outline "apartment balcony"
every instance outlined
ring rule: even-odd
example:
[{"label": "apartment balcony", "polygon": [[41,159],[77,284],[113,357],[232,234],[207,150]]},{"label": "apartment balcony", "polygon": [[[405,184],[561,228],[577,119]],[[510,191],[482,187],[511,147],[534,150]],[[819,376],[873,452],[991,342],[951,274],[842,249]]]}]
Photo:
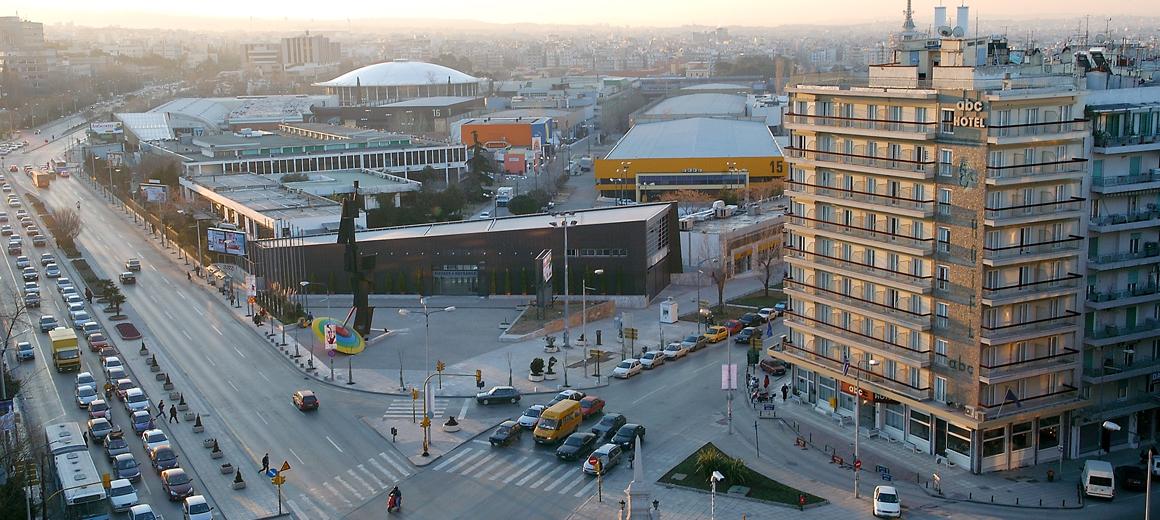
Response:
[{"label": "apartment balcony", "polygon": [[1098,233],[1109,233],[1139,229],[1160,225],[1160,209],[1157,209],[1155,204],[1149,204],[1149,209],[1142,211],[1130,212],[1108,215],[1096,218],[1091,218],[1089,229]]},{"label": "apartment balcony", "polygon": [[1050,220],[1079,219],[1083,214],[1083,203],[1085,198],[1072,196],[1067,201],[1037,203],[1033,204],[1022,204],[1013,199],[1006,205],[995,208],[987,207],[984,211],[984,225],[992,227],[1019,225]]},{"label": "apartment balcony", "polygon": [[1086,138],[1088,134],[1087,119],[1077,119],[1071,121],[1034,123],[998,126],[989,126],[987,130],[987,139],[989,144],[1002,146],[1009,145],[1044,143],[1066,140],[1081,140]]},{"label": "apartment balcony", "polygon": [[987,176],[985,183],[992,186],[1003,186],[1030,183],[1041,183],[1081,179],[1084,175],[1086,170],[1085,164],[1087,160],[1081,158],[1068,160],[1022,165],[998,166],[987,166]]},{"label": "apartment balcony", "polygon": [[[851,311],[878,319],[883,321],[895,323],[910,328],[927,332],[931,326],[931,312],[922,313],[894,307],[877,301],[843,293],[829,288],[825,288],[815,285],[815,279],[810,277],[803,281],[785,277],[784,282],[787,295],[797,294],[813,296],[812,300],[819,299],[848,307]],[[884,296],[884,291],[877,291],[876,296]]]},{"label": "apartment balcony", "polygon": [[1074,294],[1083,276],[1077,273],[1068,273],[1066,276],[1056,279],[1038,281],[993,288],[983,287],[982,304],[989,306],[997,306],[1050,298]]},{"label": "apartment balcony", "polygon": [[1066,348],[1062,352],[1053,355],[1018,361],[1008,361],[991,364],[980,363],[979,382],[985,384],[993,384],[1071,369],[1074,365],[1080,361],[1079,350]]},{"label": "apartment balcony", "polygon": [[1107,154],[1116,154],[1133,153],[1160,150],[1160,135],[1156,134],[1142,135],[1112,136],[1096,130],[1093,141],[1093,152]]},{"label": "apartment balcony", "polygon": [[1017,405],[1014,401],[1003,403],[1004,402],[981,404],[977,408],[984,410],[986,419],[991,420],[1006,416],[1025,414],[1039,410],[1056,407],[1077,408],[1086,404],[1079,395],[1079,387],[1067,384],[1061,384],[1058,389],[1040,394],[1020,397]]},{"label": "apartment balcony", "polygon": [[1130,364],[1120,363],[1106,363],[1097,367],[1084,368],[1083,375],[1084,382],[1090,384],[1099,384],[1148,375],[1153,373],[1160,369],[1160,359],[1139,359]]},{"label": "apartment balcony", "polygon": [[1139,191],[1160,189],[1160,169],[1154,168],[1146,172],[1133,175],[1110,176],[1096,177],[1092,178],[1091,190],[1096,193],[1106,194],[1125,193]]},{"label": "apartment balcony", "polygon": [[996,266],[1032,262],[1073,255],[1077,254],[1083,243],[1084,237],[1076,235],[1069,235],[1065,238],[1043,242],[989,247],[984,247],[983,261],[985,265]]},{"label": "apartment balcony", "polygon": [[1083,418],[1088,421],[1097,422],[1115,417],[1119,417],[1154,408],[1160,407],[1160,395],[1152,393],[1136,393],[1121,399],[1109,399],[1102,401],[1093,398],[1081,413]]},{"label": "apartment balcony", "polygon": [[811,115],[787,113],[783,122],[785,127],[790,130],[803,130],[867,136],[876,138],[916,140],[927,140],[934,139],[937,135],[938,126],[937,122],[913,122],[845,117]]},{"label": "apartment balcony", "polygon": [[1160,322],[1154,318],[1148,318],[1142,323],[1121,326],[1112,324],[1097,326],[1092,330],[1085,333],[1084,342],[1087,346],[1099,347],[1148,339],[1160,336]]},{"label": "apartment balcony", "polygon": [[932,287],[932,276],[921,276],[862,263],[854,260],[848,260],[833,256],[793,248],[787,243],[785,249],[785,258],[788,263],[805,267],[821,266],[834,273],[843,276],[862,279],[882,285],[893,287],[917,294],[930,294]]},{"label": "apartment balcony", "polygon": [[1100,271],[1106,271],[1160,263],[1160,242],[1145,242],[1142,250],[1138,251],[1088,257],[1088,269]]},{"label": "apartment balcony", "polygon": [[1088,310],[1104,310],[1160,301],[1160,287],[1155,284],[1149,284],[1129,289],[1117,291],[1099,291],[1089,292],[1085,303]]},{"label": "apartment balcony", "polygon": [[890,176],[919,180],[928,180],[934,178],[936,162],[932,160],[915,160],[899,158],[890,158],[790,147],[784,149],[790,162],[798,165],[859,172],[868,174]]},{"label": "apartment balcony", "polygon": [[810,182],[799,182],[786,179],[785,183],[786,191],[792,197],[802,197],[838,205],[861,208],[870,211],[887,212],[913,218],[922,219],[934,216],[935,200],[921,200],[899,196],[891,196],[841,188],[814,184]]},{"label": "apartment balcony", "polygon": [[928,256],[933,253],[934,238],[924,238],[911,236],[915,228],[909,225],[900,225],[894,230],[887,231],[886,219],[879,220],[874,227],[862,227],[862,219],[855,219],[846,224],[819,219],[815,217],[815,211],[811,210],[804,216],[787,213],[786,225],[792,230],[808,235],[823,235],[842,241],[850,241],[855,238],[873,243],[867,245],[889,249],[915,256]]},{"label": "apartment balcony", "polygon": [[788,341],[783,343],[782,350],[772,352],[775,356],[796,364],[800,364],[815,369],[824,369],[840,379],[848,379],[852,381],[857,378],[854,371],[861,372],[861,382],[866,389],[876,393],[887,395],[898,395],[918,401],[927,401],[930,397],[930,388],[914,386],[887,378],[874,372],[850,365],[850,372],[848,376],[843,376],[844,361],[816,353],[810,348],[803,348]]},{"label": "apartment balcony", "polygon": [[1066,333],[1076,328],[1078,323],[1077,318],[1082,314],[1071,310],[1066,310],[1063,315],[1015,323],[989,326],[983,325],[980,341],[984,344],[991,345],[996,345]]},{"label": "apartment balcony", "polygon": [[929,367],[931,363],[931,350],[928,348],[924,350],[913,349],[906,346],[888,341],[878,336],[884,336],[884,327],[877,327],[874,332],[877,336],[863,333],[848,329],[802,314],[787,310],[785,313],[787,326],[791,327],[796,326],[805,333],[827,338],[832,341],[852,346],[886,357],[903,361],[911,366]]}]

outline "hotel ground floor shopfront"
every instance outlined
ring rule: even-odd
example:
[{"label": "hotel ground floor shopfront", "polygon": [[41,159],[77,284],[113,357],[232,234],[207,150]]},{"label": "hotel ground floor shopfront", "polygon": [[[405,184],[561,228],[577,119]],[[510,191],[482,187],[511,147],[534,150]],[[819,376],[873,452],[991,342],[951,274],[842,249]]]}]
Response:
[{"label": "hotel ground floor shopfront", "polygon": [[[1071,441],[1074,432],[1070,427],[1074,410],[1082,403],[1076,402],[1027,410],[1013,403],[1005,405],[1007,416],[982,422],[934,401],[916,401],[878,388],[867,381],[861,381],[860,427],[915,451],[969,470],[975,474],[1017,468],[1058,460],[1065,454],[1070,458],[1076,456]],[[845,378],[828,370],[815,371],[794,363],[791,373],[793,393],[821,414],[849,418],[848,424],[853,424],[858,383],[851,377]],[[793,363],[801,361],[790,356],[776,356]]]}]

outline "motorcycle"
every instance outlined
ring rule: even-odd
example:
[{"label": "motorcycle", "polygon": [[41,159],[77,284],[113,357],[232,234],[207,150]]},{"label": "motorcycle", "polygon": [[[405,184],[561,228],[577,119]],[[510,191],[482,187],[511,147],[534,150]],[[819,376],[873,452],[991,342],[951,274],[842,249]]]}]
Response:
[{"label": "motorcycle", "polygon": [[399,495],[393,493],[388,496],[387,509],[387,513],[397,512],[401,512],[401,499]]}]

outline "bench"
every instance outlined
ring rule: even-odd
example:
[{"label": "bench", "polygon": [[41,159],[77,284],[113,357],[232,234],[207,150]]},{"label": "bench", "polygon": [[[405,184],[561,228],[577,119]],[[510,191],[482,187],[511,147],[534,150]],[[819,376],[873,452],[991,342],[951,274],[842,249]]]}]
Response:
[{"label": "bench", "polygon": [[847,416],[842,415],[837,413],[832,413],[831,418],[840,426],[847,426],[853,424],[853,419]]},{"label": "bench", "polygon": [[876,428],[868,428],[864,427],[860,429],[860,434],[865,438],[869,439],[878,438],[880,435],[880,430]]},{"label": "bench", "polygon": [[914,452],[915,453],[921,453],[921,450],[913,443],[909,441],[903,441],[903,445],[908,449]]}]

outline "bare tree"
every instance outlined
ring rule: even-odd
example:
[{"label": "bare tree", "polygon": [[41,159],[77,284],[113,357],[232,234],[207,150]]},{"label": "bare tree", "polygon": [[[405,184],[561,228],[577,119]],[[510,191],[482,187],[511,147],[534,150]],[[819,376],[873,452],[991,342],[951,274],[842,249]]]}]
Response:
[{"label": "bare tree", "polygon": [[667,192],[663,193],[658,199],[662,201],[676,202],[679,216],[687,215],[704,206],[710,203],[714,200],[712,196],[701,191],[685,189]]},{"label": "bare tree", "polygon": [[[0,359],[4,358],[4,354],[11,344],[13,333],[17,327],[28,327],[27,317],[28,311],[27,303],[23,295],[18,291],[13,290],[5,301],[0,304],[0,323],[3,327],[3,343],[0,347]],[[17,388],[9,388],[7,384],[10,380],[8,374],[6,363],[0,363],[0,375],[3,379],[3,392],[0,392],[0,399],[7,399],[15,392]]]},{"label": "bare tree", "polygon": [[75,239],[79,236],[83,228],[83,223],[78,212],[70,208],[55,209],[52,214],[56,233],[57,233],[56,240],[72,245],[75,243]]},{"label": "bare tree", "polygon": [[783,243],[778,238],[766,247],[762,248],[760,241],[756,260],[762,269],[764,296],[768,297],[774,274],[781,268],[783,249]]},{"label": "bare tree", "polygon": [[726,262],[721,262],[713,265],[712,269],[708,272],[715,284],[718,298],[718,306],[719,311],[724,311],[724,303],[723,299],[725,290],[726,282],[733,277]]}]

